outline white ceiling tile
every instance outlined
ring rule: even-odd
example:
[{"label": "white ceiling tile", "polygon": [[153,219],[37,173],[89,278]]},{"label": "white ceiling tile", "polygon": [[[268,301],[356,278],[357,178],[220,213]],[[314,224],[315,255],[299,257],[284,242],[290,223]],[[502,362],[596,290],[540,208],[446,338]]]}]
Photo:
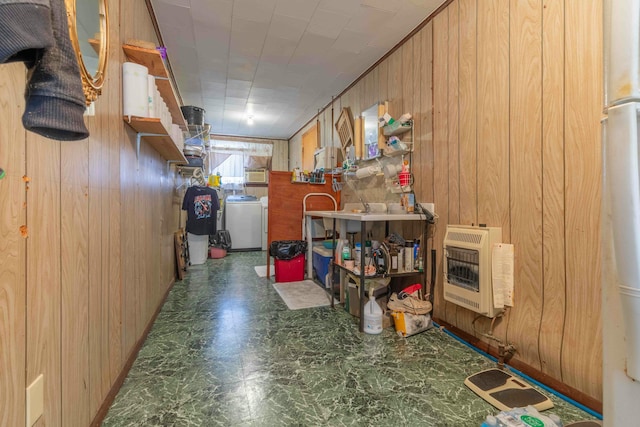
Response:
[{"label": "white ceiling tile", "polygon": [[332,12],[339,13],[345,16],[351,16],[355,14],[360,8],[360,0],[321,0],[318,5],[318,9],[320,9]]},{"label": "white ceiling tile", "polygon": [[[204,106],[207,111],[205,121],[211,124],[213,133],[278,138],[288,138],[346,87],[431,13],[443,0],[152,0],[179,92],[186,105]],[[255,126],[246,126],[246,114],[250,109],[256,116]]]},{"label": "white ceiling tile", "polygon": [[340,35],[332,47],[334,49],[341,50],[347,52],[358,53],[364,49],[367,45],[370,39],[369,35],[345,30]]},{"label": "white ceiling tile", "polygon": [[319,0],[278,0],[275,12],[277,14],[305,20],[310,20],[318,4]]},{"label": "white ceiling tile", "polygon": [[274,14],[271,23],[268,33],[269,37],[275,37],[281,39],[291,40],[297,42],[302,36],[309,23],[309,20],[305,20],[282,15]]},{"label": "white ceiling tile", "polygon": [[247,102],[247,98],[243,97],[241,98],[226,96],[225,108],[236,108],[240,106],[245,107]]},{"label": "white ceiling tile", "polygon": [[234,17],[256,22],[270,22],[275,8],[276,0],[237,0],[234,2],[233,13]]},{"label": "white ceiling tile", "polygon": [[153,0],[152,3],[154,10],[155,11],[157,7],[162,7],[166,5],[185,7],[190,7],[190,0]]},{"label": "white ceiling tile", "polygon": [[359,12],[352,16],[346,27],[350,31],[358,33],[371,33],[378,30],[378,26],[391,19],[394,15],[377,9],[361,6]]},{"label": "white ceiling tile", "polygon": [[398,1],[378,0],[360,0],[360,5],[377,9],[387,13],[394,13],[398,11],[402,4],[403,3]]},{"label": "white ceiling tile", "polygon": [[409,0],[410,2],[411,3],[419,7],[428,11],[428,13],[431,13],[436,10],[439,6],[443,4],[446,0]]},{"label": "white ceiling tile", "polygon": [[307,30],[309,33],[322,36],[333,39],[337,38],[340,33],[350,19],[350,17],[345,15],[319,9],[318,8],[312,17]]},{"label": "white ceiling tile", "polygon": [[280,63],[286,65],[295,51],[298,44],[297,41],[288,40],[269,36],[265,42],[260,60],[273,63]]},{"label": "white ceiling tile", "polygon": [[229,29],[231,25],[231,20],[234,2],[231,0],[191,0],[191,12],[194,22],[201,26],[215,27],[225,29]]},{"label": "white ceiling tile", "polygon": [[187,7],[182,7],[164,3],[160,3],[157,7],[154,7],[156,18],[163,27],[176,27],[186,29],[190,29],[192,26],[191,10]]},{"label": "white ceiling tile", "polygon": [[247,80],[229,79],[227,81],[227,87],[233,89],[250,90],[251,88],[252,82]]},{"label": "white ceiling tile", "polygon": [[336,39],[333,39],[309,33],[305,33],[299,43],[289,63],[298,64],[313,65],[321,62],[321,59],[325,52],[332,46]]}]

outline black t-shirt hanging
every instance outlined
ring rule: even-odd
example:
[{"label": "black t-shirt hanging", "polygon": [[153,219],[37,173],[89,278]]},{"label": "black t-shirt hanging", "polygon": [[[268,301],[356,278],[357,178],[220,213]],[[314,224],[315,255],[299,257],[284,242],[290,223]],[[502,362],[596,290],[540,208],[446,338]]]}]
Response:
[{"label": "black t-shirt hanging", "polygon": [[193,186],[188,188],[185,194],[183,202],[182,209],[187,211],[187,216],[186,231],[196,235],[212,235],[216,233],[216,227],[217,211],[220,209],[217,191],[211,188],[202,186]]}]

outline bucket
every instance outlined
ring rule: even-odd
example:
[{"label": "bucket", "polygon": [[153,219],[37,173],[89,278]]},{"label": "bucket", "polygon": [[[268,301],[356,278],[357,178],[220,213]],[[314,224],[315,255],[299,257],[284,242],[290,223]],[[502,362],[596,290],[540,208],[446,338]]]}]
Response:
[{"label": "bucket", "polygon": [[192,106],[181,106],[180,108],[185,119],[189,125],[195,125],[204,126],[204,117],[205,111],[203,108]]},{"label": "bucket", "polygon": [[208,240],[208,235],[196,235],[191,233],[187,233],[189,249],[190,261],[191,265],[195,265],[204,264],[207,259]]}]

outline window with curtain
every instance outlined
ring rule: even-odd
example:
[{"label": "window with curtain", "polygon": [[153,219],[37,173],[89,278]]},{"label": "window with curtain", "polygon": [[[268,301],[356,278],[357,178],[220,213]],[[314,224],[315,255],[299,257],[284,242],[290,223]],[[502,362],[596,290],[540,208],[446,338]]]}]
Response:
[{"label": "window with curtain", "polygon": [[222,178],[223,187],[231,188],[235,188],[244,184],[245,169],[249,169],[270,168],[273,144],[217,140],[211,140],[208,157],[209,159],[209,174],[215,175],[219,174]]}]

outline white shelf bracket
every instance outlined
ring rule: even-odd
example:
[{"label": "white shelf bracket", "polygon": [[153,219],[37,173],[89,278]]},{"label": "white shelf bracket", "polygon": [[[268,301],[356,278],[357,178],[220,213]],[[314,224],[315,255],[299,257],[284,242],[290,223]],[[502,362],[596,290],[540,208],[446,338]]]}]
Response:
[{"label": "white shelf bracket", "polygon": [[172,163],[175,164],[180,164],[185,162],[178,160],[167,160],[166,164],[167,166],[166,172],[167,174],[170,172],[170,168]]},{"label": "white shelf bracket", "polygon": [[142,137],[151,136],[167,136],[164,134],[148,133],[138,132],[136,135],[136,157],[137,167],[139,164],[139,158],[141,139]]}]

